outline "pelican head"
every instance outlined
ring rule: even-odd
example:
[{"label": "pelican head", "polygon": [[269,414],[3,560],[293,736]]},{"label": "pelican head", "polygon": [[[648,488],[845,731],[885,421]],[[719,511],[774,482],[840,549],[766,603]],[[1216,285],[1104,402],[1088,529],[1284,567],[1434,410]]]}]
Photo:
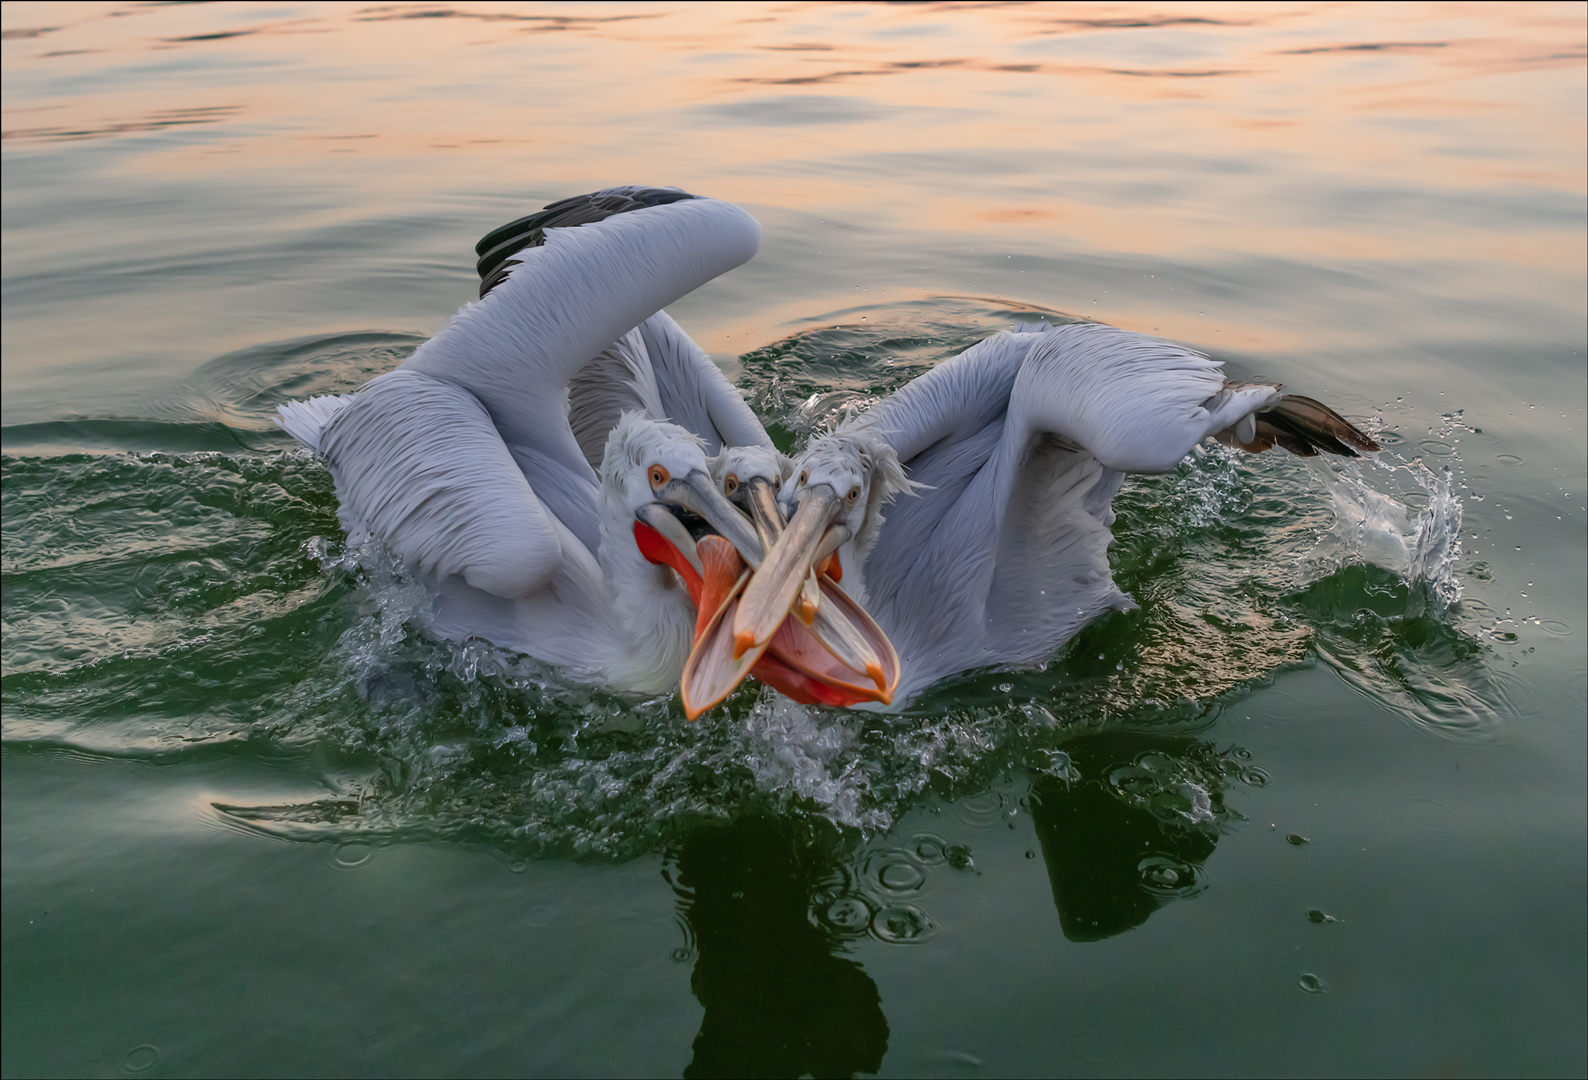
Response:
[{"label": "pelican head", "polygon": [[[769,550],[783,531],[784,521],[777,506],[777,497],[793,469],[792,461],[771,447],[752,445],[748,446],[725,447],[712,464],[712,473],[719,489],[728,500],[742,509],[752,520],[763,550]],[[760,566],[760,557],[750,561],[752,566]]]},{"label": "pelican head", "polygon": [[[812,632],[818,644],[850,671],[863,672],[874,681],[883,701],[889,699],[898,664],[891,645],[867,613],[834,586],[820,583],[827,557],[852,539],[869,548],[881,523],[880,505],[908,485],[892,448],[872,429],[856,424],[850,431],[828,435],[814,441],[793,466],[799,477],[781,490],[781,510],[792,511],[785,528],[762,530],[774,534],[764,561],[745,587],[734,613],[731,637],[732,656],[736,661],[766,648],[793,611]],[[822,599],[830,595],[837,599],[837,608]]]},{"label": "pelican head", "polygon": [[743,557],[761,560],[762,546],[748,519],[721,494],[711,475],[702,440],[677,424],[655,420],[637,411],[624,414],[608,438],[601,469],[601,487],[608,517],[643,523],[662,536],[697,573],[701,567],[689,525],[695,518],[704,519],[699,531],[713,530],[731,543]]},{"label": "pelican head", "polygon": [[898,494],[909,492],[916,486],[906,478],[895,451],[870,424],[861,420],[838,432],[815,438],[792,465],[793,479],[780,493],[781,508],[789,521],[789,533],[798,533],[798,542],[804,546],[800,559],[817,565],[848,542],[857,571],[878,536],[883,522],[882,507]]}]

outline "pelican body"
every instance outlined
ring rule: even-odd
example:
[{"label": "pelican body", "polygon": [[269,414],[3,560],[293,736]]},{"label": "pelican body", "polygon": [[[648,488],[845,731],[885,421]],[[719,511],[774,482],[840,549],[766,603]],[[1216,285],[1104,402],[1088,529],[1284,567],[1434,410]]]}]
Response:
[{"label": "pelican body", "polygon": [[[742,678],[760,659],[697,647],[697,633],[721,604],[732,602],[782,527],[774,496],[787,465],[736,390],[662,307],[754,256],[760,226],[740,208],[673,189],[625,187],[564,200],[495,230],[476,245],[481,294],[398,367],[350,394],[289,403],[278,410],[281,426],[326,459],[335,481],[340,518],[350,537],[374,536],[428,588],[435,610],[430,629],[448,639],[480,637],[554,664],[571,679],[639,693],[665,692],[694,659],[708,676],[698,708],[684,698],[691,719],[734,687],[710,682],[733,670]],[[768,660],[760,674],[803,699],[847,705],[847,672],[831,655],[859,636],[847,617],[831,614],[795,650]]]},{"label": "pelican body", "polygon": [[[1226,382],[1220,363],[1172,343],[1099,324],[1041,325],[996,334],[912,381],[872,409],[808,444],[781,496],[790,520],[779,546],[765,560],[797,576],[832,550],[843,569],[842,588],[872,613],[901,656],[900,702],[947,676],[978,667],[1027,664],[1050,656],[1082,627],[1105,611],[1135,606],[1112,580],[1107,557],[1115,515],[1110,505],[1126,474],[1171,471],[1201,439],[1212,437],[1255,453],[1276,445],[1299,454],[1372,452],[1379,446],[1327,407],[1272,385]],[[788,587],[767,572],[753,580],[740,605],[742,632],[752,639],[762,634]]]}]

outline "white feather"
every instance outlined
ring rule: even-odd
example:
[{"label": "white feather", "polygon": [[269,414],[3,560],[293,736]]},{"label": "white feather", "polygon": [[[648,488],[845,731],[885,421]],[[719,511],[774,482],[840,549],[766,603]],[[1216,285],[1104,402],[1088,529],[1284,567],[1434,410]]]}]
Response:
[{"label": "white feather", "polygon": [[351,395],[321,395],[306,400],[287,402],[277,407],[276,423],[306,447],[317,452],[320,448],[321,433],[326,425],[335,414],[352,400]]}]

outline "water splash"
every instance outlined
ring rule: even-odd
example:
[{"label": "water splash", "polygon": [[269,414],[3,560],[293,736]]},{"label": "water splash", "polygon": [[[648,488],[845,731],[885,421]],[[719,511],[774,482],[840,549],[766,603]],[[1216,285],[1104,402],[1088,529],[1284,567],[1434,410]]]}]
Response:
[{"label": "water splash", "polygon": [[[1394,461],[1387,452],[1374,459],[1306,458],[1309,472],[1320,481],[1332,499],[1335,520],[1304,560],[1306,574],[1310,579],[1350,565],[1372,564],[1395,573],[1410,589],[1412,606],[1407,615],[1438,614],[1460,603],[1463,588],[1456,569],[1461,555],[1462,500],[1455,492],[1454,470],[1448,466],[1436,474],[1419,459]],[[1419,492],[1425,504],[1420,510],[1376,487],[1371,480]]]}]

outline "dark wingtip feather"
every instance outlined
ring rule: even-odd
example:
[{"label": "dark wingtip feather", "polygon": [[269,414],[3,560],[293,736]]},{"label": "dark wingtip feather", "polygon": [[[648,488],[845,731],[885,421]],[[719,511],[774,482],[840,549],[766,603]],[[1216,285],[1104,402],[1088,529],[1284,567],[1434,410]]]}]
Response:
[{"label": "dark wingtip feather", "polygon": [[694,199],[699,197],[674,189],[629,186],[609,189],[556,201],[535,212],[508,223],[490,232],[475,245],[478,275],[481,279],[481,298],[505,277],[500,271],[509,258],[521,251],[544,244],[546,229],[574,226],[599,221],[617,214]]},{"label": "dark wingtip feather", "polygon": [[1272,408],[1256,414],[1260,436],[1300,456],[1314,456],[1321,451],[1345,457],[1356,457],[1361,453],[1378,451],[1381,447],[1371,438],[1324,404],[1305,396],[1287,394]]}]

